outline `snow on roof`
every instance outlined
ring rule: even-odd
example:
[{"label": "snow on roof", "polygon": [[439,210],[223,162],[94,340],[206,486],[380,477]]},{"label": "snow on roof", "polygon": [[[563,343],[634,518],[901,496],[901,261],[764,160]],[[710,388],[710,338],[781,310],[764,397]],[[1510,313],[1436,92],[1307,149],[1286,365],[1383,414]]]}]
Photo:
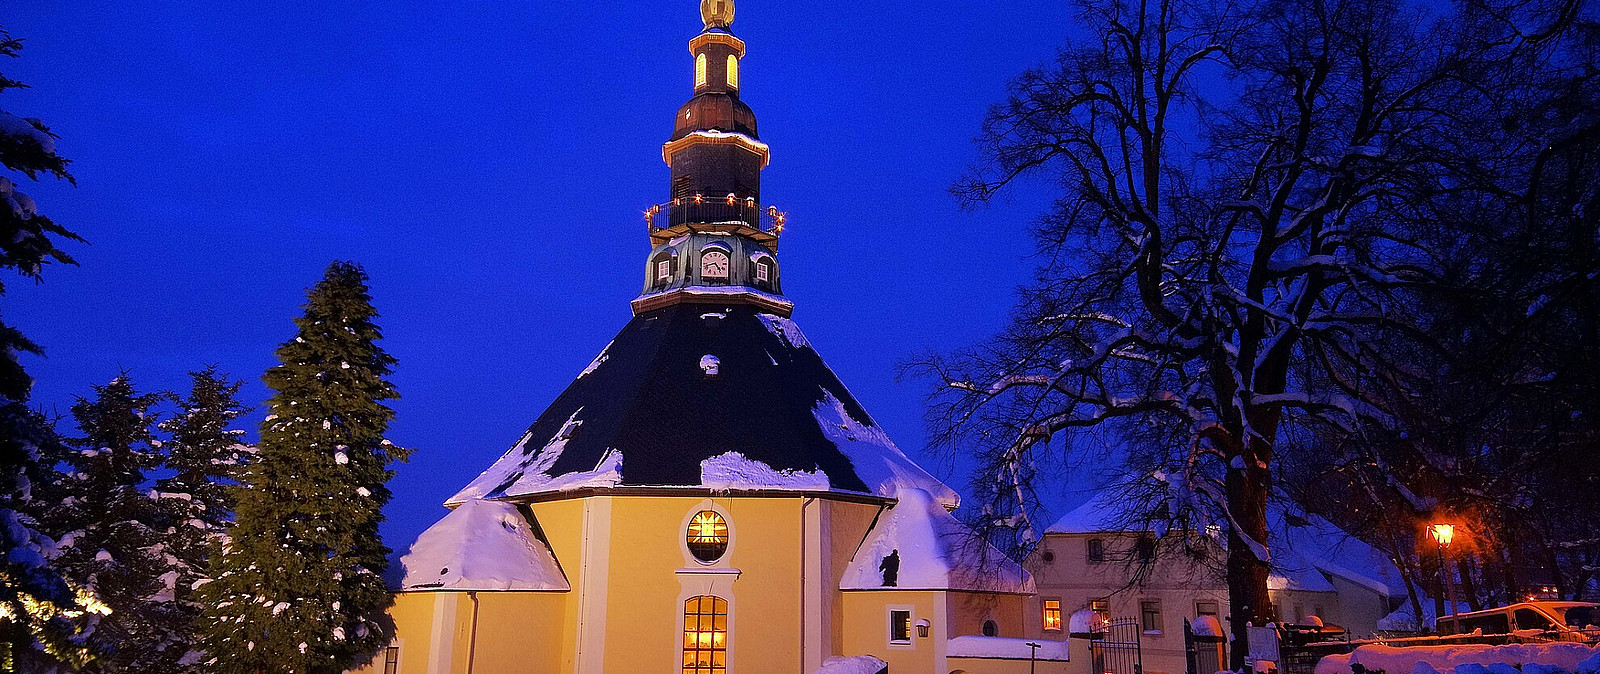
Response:
[{"label": "snow on roof", "polygon": [[[951,638],[946,644],[946,656],[951,657],[1029,660],[1064,662],[1069,660],[1069,642],[1043,639],[1030,639],[982,636],[978,635],[964,635]],[[1035,649],[1029,644],[1036,644],[1040,647]]]},{"label": "snow on roof", "polygon": [[[1403,596],[1406,591],[1398,569],[1382,552],[1342,530],[1332,523],[1291,503],[1286,495],[1279,493],[1268,504],[1269,547],[1272,557],[1271,588],[1313,591],[1334,591],[1329,575],[1363,586],[1385,596]],[[1129,533],[1127,510],[1133,503],[1120,497],[1116,488],[1095,492],[1086,502],[1064,515],[1046,530],[1047,534]]]},{"label": "snow on roof", "polygon": [[[839,588],[845,590],[902,589],[935,590],[966,590],[1026,594],[1035,592],[1034,581],[1029,573],[959,521],[926,490],[901,486],[897,503],[881,515],[844,572]],[[898,563],[895,586],[885,586],[883,566],[890,555],[897,555]]]},{"label": "snow on roof", "polygon": [[[742,304],[682,304],[638,314],[532,425],[522,438],[446,504],[478,498],[497,499],[591,488],[630,487],[835,491],[894,498],[902,485],[925,490],[949,508],[959,503],[957,493],[912,461],[889,439],[827,366],[792,321]],[[717,376],[706,376],[707,354],[715,354]]]},{"label": "snow on roof", "polygon": [[405,572],[401,590],[512,590],[565,591],[571,588],[547,545],[535,536],[531,526],[514,504],[475,499],[464,502],[422,533],[401,561]]},{"label": "snow on roof", "polygon": [[847,657],[835,656],[827,659],[818,669],[814,670],[812,674],[879,674],[887,670],[887,664],[882,660],[876,657],[867,655]]}]

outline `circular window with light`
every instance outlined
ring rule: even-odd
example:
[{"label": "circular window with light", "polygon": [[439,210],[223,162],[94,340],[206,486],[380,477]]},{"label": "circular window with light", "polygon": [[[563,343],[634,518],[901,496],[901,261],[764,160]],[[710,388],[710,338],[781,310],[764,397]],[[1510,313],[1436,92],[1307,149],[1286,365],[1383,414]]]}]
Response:
[{"label": "circular window with light", "polygon": [[689,522],[686,537],[687,548],[696,559],[704,563],[715,562],[725,554],[728,546],[728,527],[726,521],[719,513],[709,510],[701,510]]}]

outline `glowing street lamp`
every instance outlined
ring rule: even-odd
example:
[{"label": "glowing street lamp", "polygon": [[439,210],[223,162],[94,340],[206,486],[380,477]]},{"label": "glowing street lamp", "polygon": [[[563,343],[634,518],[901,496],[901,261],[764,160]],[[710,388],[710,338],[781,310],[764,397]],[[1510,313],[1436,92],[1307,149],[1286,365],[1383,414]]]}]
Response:
[{"label": "glowing street lamp", "polygon": [[1448,569],[1448,549],[1454,537],[1454,526],[1446,523],[1436,523],[1429,526],[1429,533],[1438,543],[1442,579],[1446,587],[1449,604],[1449,615],[1453,618],[1456,614],[1457,603],[1453,576]]}]

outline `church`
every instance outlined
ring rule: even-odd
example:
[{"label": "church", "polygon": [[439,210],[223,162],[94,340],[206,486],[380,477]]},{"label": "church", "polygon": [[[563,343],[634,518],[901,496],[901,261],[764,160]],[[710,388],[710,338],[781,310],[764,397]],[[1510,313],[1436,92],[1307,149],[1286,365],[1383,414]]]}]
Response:
[{"label": "church", "polygon": [[646,211],[650,247],[632,319],[498,460],[446,502],[450,512],[421,535],[403,559],[404,578],[391,611],[397,637],[364,671],[376,674],[642,673],[721,674],[738,673],[1066,672],[1066,640],[1024,639],[1035,582],[1026,570],[974,536],[953,516],[958,494],[906,456],[863,409],[792,320],[778,252],[786,215],[762,201],[761,174],[771,158],[752,109],[739,95],[746,44],[732,32],[733,0],[702,0],[703,30],[689,41],[694,87],[661,151],[671,173],[668,200]]}]

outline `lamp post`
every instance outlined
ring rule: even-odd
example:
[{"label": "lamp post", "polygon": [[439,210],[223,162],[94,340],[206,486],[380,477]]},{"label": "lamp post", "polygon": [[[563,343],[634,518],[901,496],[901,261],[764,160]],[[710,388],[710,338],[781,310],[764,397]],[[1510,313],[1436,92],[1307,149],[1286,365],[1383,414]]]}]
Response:
[{"label": "lamp post", "polygon": [[1449,606],[1448,612],[1451,617],[1455,617],[1457,610],[1457,603],[1454,582],[1448,566],[1448,548],[1453,539],[1454,533],[1454,526],[1446,523],[1436,523],[1429,527],[1430,534],[1437,541],[1438,545],[1442,579],[1445,585]]}]

